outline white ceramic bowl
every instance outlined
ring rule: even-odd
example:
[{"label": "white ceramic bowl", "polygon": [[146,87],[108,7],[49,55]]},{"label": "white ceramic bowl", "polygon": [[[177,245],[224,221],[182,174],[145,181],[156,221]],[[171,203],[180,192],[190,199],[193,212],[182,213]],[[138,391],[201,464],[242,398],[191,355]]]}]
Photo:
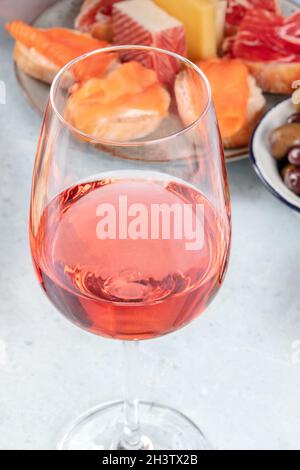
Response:
[{"label": "white ceramic bowl", "polygon": [[256,128],[253,134],[250,147],[250,157],[256,172],[266,187],[270,190],[272,194],[289,207],[300,214],[300,197],[295,194],[286,187],[279,172],[276,160],[272,157],[270,147],[269,140],[272,130],[286,123],[289,116],[295,112],[290,98],[275,106],[268,112],[264,116]]}]

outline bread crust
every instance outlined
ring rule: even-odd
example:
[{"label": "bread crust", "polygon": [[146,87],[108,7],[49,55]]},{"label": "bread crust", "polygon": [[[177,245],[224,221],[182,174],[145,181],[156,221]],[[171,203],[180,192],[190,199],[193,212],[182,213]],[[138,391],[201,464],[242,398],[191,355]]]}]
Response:
[{"label": "bread crust", "polygon": [[293,90],[292,86],[293,82],[300,79],[300,63],[257,62],[251,61],[243,61],[256,80],[258,86],[265,92],[280,94],[292,94]]},{"label": "bread crust", "polygon": [[247,121],[241,129],[234,135],[229,138],[223,138],[223,144],[225,149],[229,149],[240,148],[248,146],[252,134],[254,129],[264,113],[264,109],[260,109],[254,114],[251,119]]},{"label": "bread crust", "polygon": [[17,65],[23,72],[30,76],[34,78],[42,81],[46,83],[51,84],[56,74],[57,74],[59,70],[58,66],[47,59],[39,53],[34,49],[30,49],[25,46],[21,43],[17,42],[15,46],[14,53],[14,58]]},{"label": "bread crust", "polygon": [[[51,84],[59,71],[60,67],[46,58],[38,52],[33,48],[29,48],[17,41],[15,46],[14,53],[14,59],[19,69],[28,75],[47,84]],[[62,79],[61,85],[62,83],[63,88],[68,89],[74,82],[74,78],[71,72],[66,71]]]}]

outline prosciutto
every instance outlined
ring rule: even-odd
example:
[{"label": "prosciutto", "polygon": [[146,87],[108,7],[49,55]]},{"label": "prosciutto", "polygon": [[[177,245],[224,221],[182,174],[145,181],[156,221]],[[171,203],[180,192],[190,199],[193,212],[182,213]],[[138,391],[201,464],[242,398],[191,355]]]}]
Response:
[{"label": "prosciutto", "polygon": [[113,4],[122,0],[90,0],[90,2],[84,4],[79,14],[75,20],[75,28],[83,32],[92,33],[93,27],[98,23],[102,23],[104,24],[111,21],[112,14]]},{"label": "prosciutto", "polygon": [[231,56],[251,61],[269,61],[289,63],[300,62],[300,11],[289,17],[284,17],[268,11],[260,9],[248,11],[241,24],[237,34],[227,51],[229,51]]},{"label": "prosciutto", "polygon": [[249,10],[257,8],[276,13],[279,13],[280,11],[278,0],[228,0],[227,6],[226,19],[226,24],[227,28],[238,27],[241,23],[245,15]]}]

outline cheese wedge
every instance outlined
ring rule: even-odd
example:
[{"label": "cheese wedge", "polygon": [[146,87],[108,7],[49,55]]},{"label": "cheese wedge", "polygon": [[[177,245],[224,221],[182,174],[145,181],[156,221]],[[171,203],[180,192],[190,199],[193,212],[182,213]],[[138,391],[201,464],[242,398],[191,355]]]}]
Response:
[{"label": "cheese wedge", "polygon": [[218,0],[154,0],[156,4],[172,16],[176,18],[183,23],[186,33],[188,56],[191,60],[195,60],[200,59],[205,60],[211,58],[216,57],[217,53],[217,31],[216,2]]},{"label": "cheese wedge", "polygon": [[[147,0],[128,0],[115,3],[112,16],[113,22],[113,35],[114,43],[123,45],[134,44],[153,46],[176,53],[180,55],[186,56],[186,45],[185,30],[182,23],[157,6],[153,1]],[[144,51],[134,51],[128,52],[122,54],[123,59],[128,60],[132,59],[138,60],[144,65],[149,68],[153,68],[156,72],[160,81],[167,85],[172,85],[176,75],[180,68],[177,59],[165,54],[155,54]]]},{"label": "cheese wedge", "polygon": [[217,46],[220,47],[224,38],[225,28],[225,22],[227,6],[227,0],[214,0],[215,5],[216,9],[216,25],[217,29],[216,33],[217,37]]}]

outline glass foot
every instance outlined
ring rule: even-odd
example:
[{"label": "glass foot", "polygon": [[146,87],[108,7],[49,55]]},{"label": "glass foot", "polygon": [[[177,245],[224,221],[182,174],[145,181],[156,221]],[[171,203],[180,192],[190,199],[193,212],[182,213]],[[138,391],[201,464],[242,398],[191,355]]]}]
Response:
[{"label": "glass foot", "polygon": [[[139,407],[141,426],[143,436],[142,440],[144,450],[210,450],[211,447],[198,427],[188,418],[174,409],[164,406],[149,402],[141,402]],[[71,427],[59,443],[58,449],[63,450],[121,450],[120,439],[122,436],[123,426],[122,422],[123,410],[123,402],[113,402],[104,404],[91,410],[78,419]]]}]

